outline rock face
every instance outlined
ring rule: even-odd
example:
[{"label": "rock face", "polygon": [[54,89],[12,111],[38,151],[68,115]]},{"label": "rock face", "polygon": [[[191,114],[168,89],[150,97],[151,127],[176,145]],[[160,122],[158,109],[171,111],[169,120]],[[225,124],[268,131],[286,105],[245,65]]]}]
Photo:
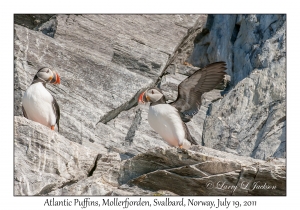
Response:
[{"label": "rock face", "polygon": [[166,150],[162,149],[156,149],[150,150],[143,154],[138,155],[131,159],[125,161],[122,168],[121,181],[129,183],[150,190],[168,190],[180,195],[188,195],[192,196],[199,195],[285,195],[286,183],[286,171],[284,159],[277,162],[266,162],[250,158],[240,157],[226,153],[219,152],[215,150],[200,146],[194,146],[189,151],[178,151],[174,148]]},{"label": "rock face", "polygon": [[49,21],[54,15],[46,14],[15,14],[14,17],[14,23],[19,25],[24,26],[30,29],[35,29],[40,26]]},{"label": "rock face", "polygon": [[95,151],[77,144],[66,139],[57,133],[50,130],[36,122],[30,121],[23,117],[15,117],[15,154],[15,194],[20,195],[42,195],[57,189],[74,183],[88,176],[94,165],[97,155]]},{"label": "rock face", "polygon": [[[285,132],[286,120],[286,91],[285,44],[286,24],[285,15],[15,15],[14,71],[15,159],[15,195],[286,195],[285,160],[286,154],[286,136]],[[206,64],[221,60],[227,61],[228,75],[226,88],[216,89],[202,95],[202,107],[187,126],[199,145],[183,151],[171,148],[150,127],[147,120],[147,106],[137,106],[137,98],[142,91],[153,86],[160,87],[170,102],[177,98],[177,87],[181,81]],[[61,85],[57,86],[48,85],[47,88],[56,99],[61,108],[60,133],[54,132],[43,126],[22,117],[21,100],[23,94],[30,84],[38,69],[47,65],[55,70],[61,75]],[[221,189],[221,183],[231,188]]]},{"label": "rock face", "polygon": [[73,142],[67,139],[61,135],[38,123],[28,120],[23,117],[15,117],[14,121],[15,123],[15,168],[14,177],[15,183],[14,191],[15,195],[151,195],[158,193],[167,195],[171,192],[164,191],[152,192],[135,187],[131,188],[125,185],[119,187],[118,180],[121,163],[120,154],[112,152],[108,154],[98,154],[96,149],[89,148]]},{"label": "rock face", "polygon": [[15,117],[15,195],[146,195],[285,195],[286,185],[286,168],[284,159],[272,159],[265,161],[235,155],[200,146],[194,146],[189,150],[179,150],[175,148],[162,149],[156,147],[129,159],[122,161],[122,155],[115,152],[100,154],[94,149],[72,142],[59,134],[38,123],[28,120],[23,117]]},{"label": "rock face", "polygon": [[[216,15],[211,17],[207,24],[204,35],[198,38],[198,42],[195,46],[193,54],[190,58],[190,62],[195,65],[208,63],[217,59],[223,59],[227,61],[228,67],[228,71],[231,75],[231,86],[230,90],[223,99],[213,103],[209,110],[208,116],[205,120],[203,131],[203,142],[205,146],[245,156],[261,159],[265,159],[268,157],[286,157],[286,69],[286,45],[285,41],[286,27],[285,15],[226,15],[224,16]],[[196,56],[202,55],[200,61]],[[222,39],[218,38],[222,35]]]}]

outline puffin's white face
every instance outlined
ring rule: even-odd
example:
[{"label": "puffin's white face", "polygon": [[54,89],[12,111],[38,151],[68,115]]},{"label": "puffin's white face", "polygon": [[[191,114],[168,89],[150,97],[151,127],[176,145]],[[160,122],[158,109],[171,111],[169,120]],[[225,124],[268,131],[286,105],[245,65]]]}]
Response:
[{"label": "puffin's white face", "polygon": [[43,80],[48,83],[59,84],[60,84],[60,78],[58,74],[54,71],[49,68],[45,67],[47,68],[43,68],[38,71],[37,76],[39,78]]},{"label": "puffin's white face", "polygon": [[151,89],[147,90],[141,94],[140,94],[138,102],[141,103],[149,102],[152,103],[156,102],[162,98],[163,96],[163,94],[159,91],[156,89]]}]

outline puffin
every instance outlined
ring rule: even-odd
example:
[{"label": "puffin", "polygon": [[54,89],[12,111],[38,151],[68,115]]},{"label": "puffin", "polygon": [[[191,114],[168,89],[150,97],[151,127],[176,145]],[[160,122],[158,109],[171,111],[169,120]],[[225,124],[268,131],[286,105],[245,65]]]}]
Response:
[{"label": "puffin", "polygon": [[25,92],[22,99],[22,109],[24,117],[30,120],[37,122],[46,126],[54,130],[56,124],[59,132],[59,128],[60,110],[59,106],[56,100],[50,93],[46,88],[46,83],[55,84],[60,84],[60,77],[57,72],[47,67],[42,67],[44,68],[39,69],[34,78],[31,84]]},{"label": "puffin", "polygon": [[197,141],[192,137],[185,123],[189,122],[195,114],[197,114],[201,106],[201,97],[203,93],[208,92],[216,87],[223,80],[226,73],[226,64],[223,60],[219,62],[212,63],[198,70],[181,82],[178,87],[178,95],[176,100],[170,103],[167,103],[164,95],[160,89],[155,87],[148,89],[140,94],[138,100],[138,104],[144,104],[150,101],[150,105],[148,113],[148,122],[154,131],[156,131],[170,146],[177,147],[181,149],[188,149],[192,145],[197,145]]}]

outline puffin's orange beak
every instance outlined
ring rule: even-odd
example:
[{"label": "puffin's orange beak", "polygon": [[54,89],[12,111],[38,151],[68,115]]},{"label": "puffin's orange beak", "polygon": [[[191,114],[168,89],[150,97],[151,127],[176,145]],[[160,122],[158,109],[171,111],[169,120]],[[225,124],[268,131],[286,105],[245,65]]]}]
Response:
[{"label": "puffin's orange beak", "polygon": [[140,94],[138,101],[138,103],[143,103],[144,105],[145,101],[143,99],[145,92],[144,92]]},{"label": "puffin's orange beak", "polygon": [[55,72],[55,75],[56,79],[54,83],[52,84],[60,84],[60,78],[58,74],[58,73]]}]

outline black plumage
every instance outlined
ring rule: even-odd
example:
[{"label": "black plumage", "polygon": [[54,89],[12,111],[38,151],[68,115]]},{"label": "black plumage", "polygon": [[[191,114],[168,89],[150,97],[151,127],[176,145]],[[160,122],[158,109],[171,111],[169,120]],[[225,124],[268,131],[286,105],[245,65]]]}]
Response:
[{"label": "black plumage", "polygon": [[221,62],[212,63],[201,69],[197,71],[182,82],[180,84],[178,87],[178,94],[177,99],[173,102],[169,104],[174,106],[179,112],[183,122],[189,122],[194,115],[198,113],[201,105],[201,98],[202,94],[211,90],[215,88],[223,79],[225,74],[226,66],[225,62],[221,61]]},{"label": "black plumage", "polygon": [[52,104],[53,110],[55,114],[56,118],[56,122],[58,130],[59,133],[59,127],[60,113],[60,109],[58,104],[55,98],[52,96],[53,97],[53,101]]}]

